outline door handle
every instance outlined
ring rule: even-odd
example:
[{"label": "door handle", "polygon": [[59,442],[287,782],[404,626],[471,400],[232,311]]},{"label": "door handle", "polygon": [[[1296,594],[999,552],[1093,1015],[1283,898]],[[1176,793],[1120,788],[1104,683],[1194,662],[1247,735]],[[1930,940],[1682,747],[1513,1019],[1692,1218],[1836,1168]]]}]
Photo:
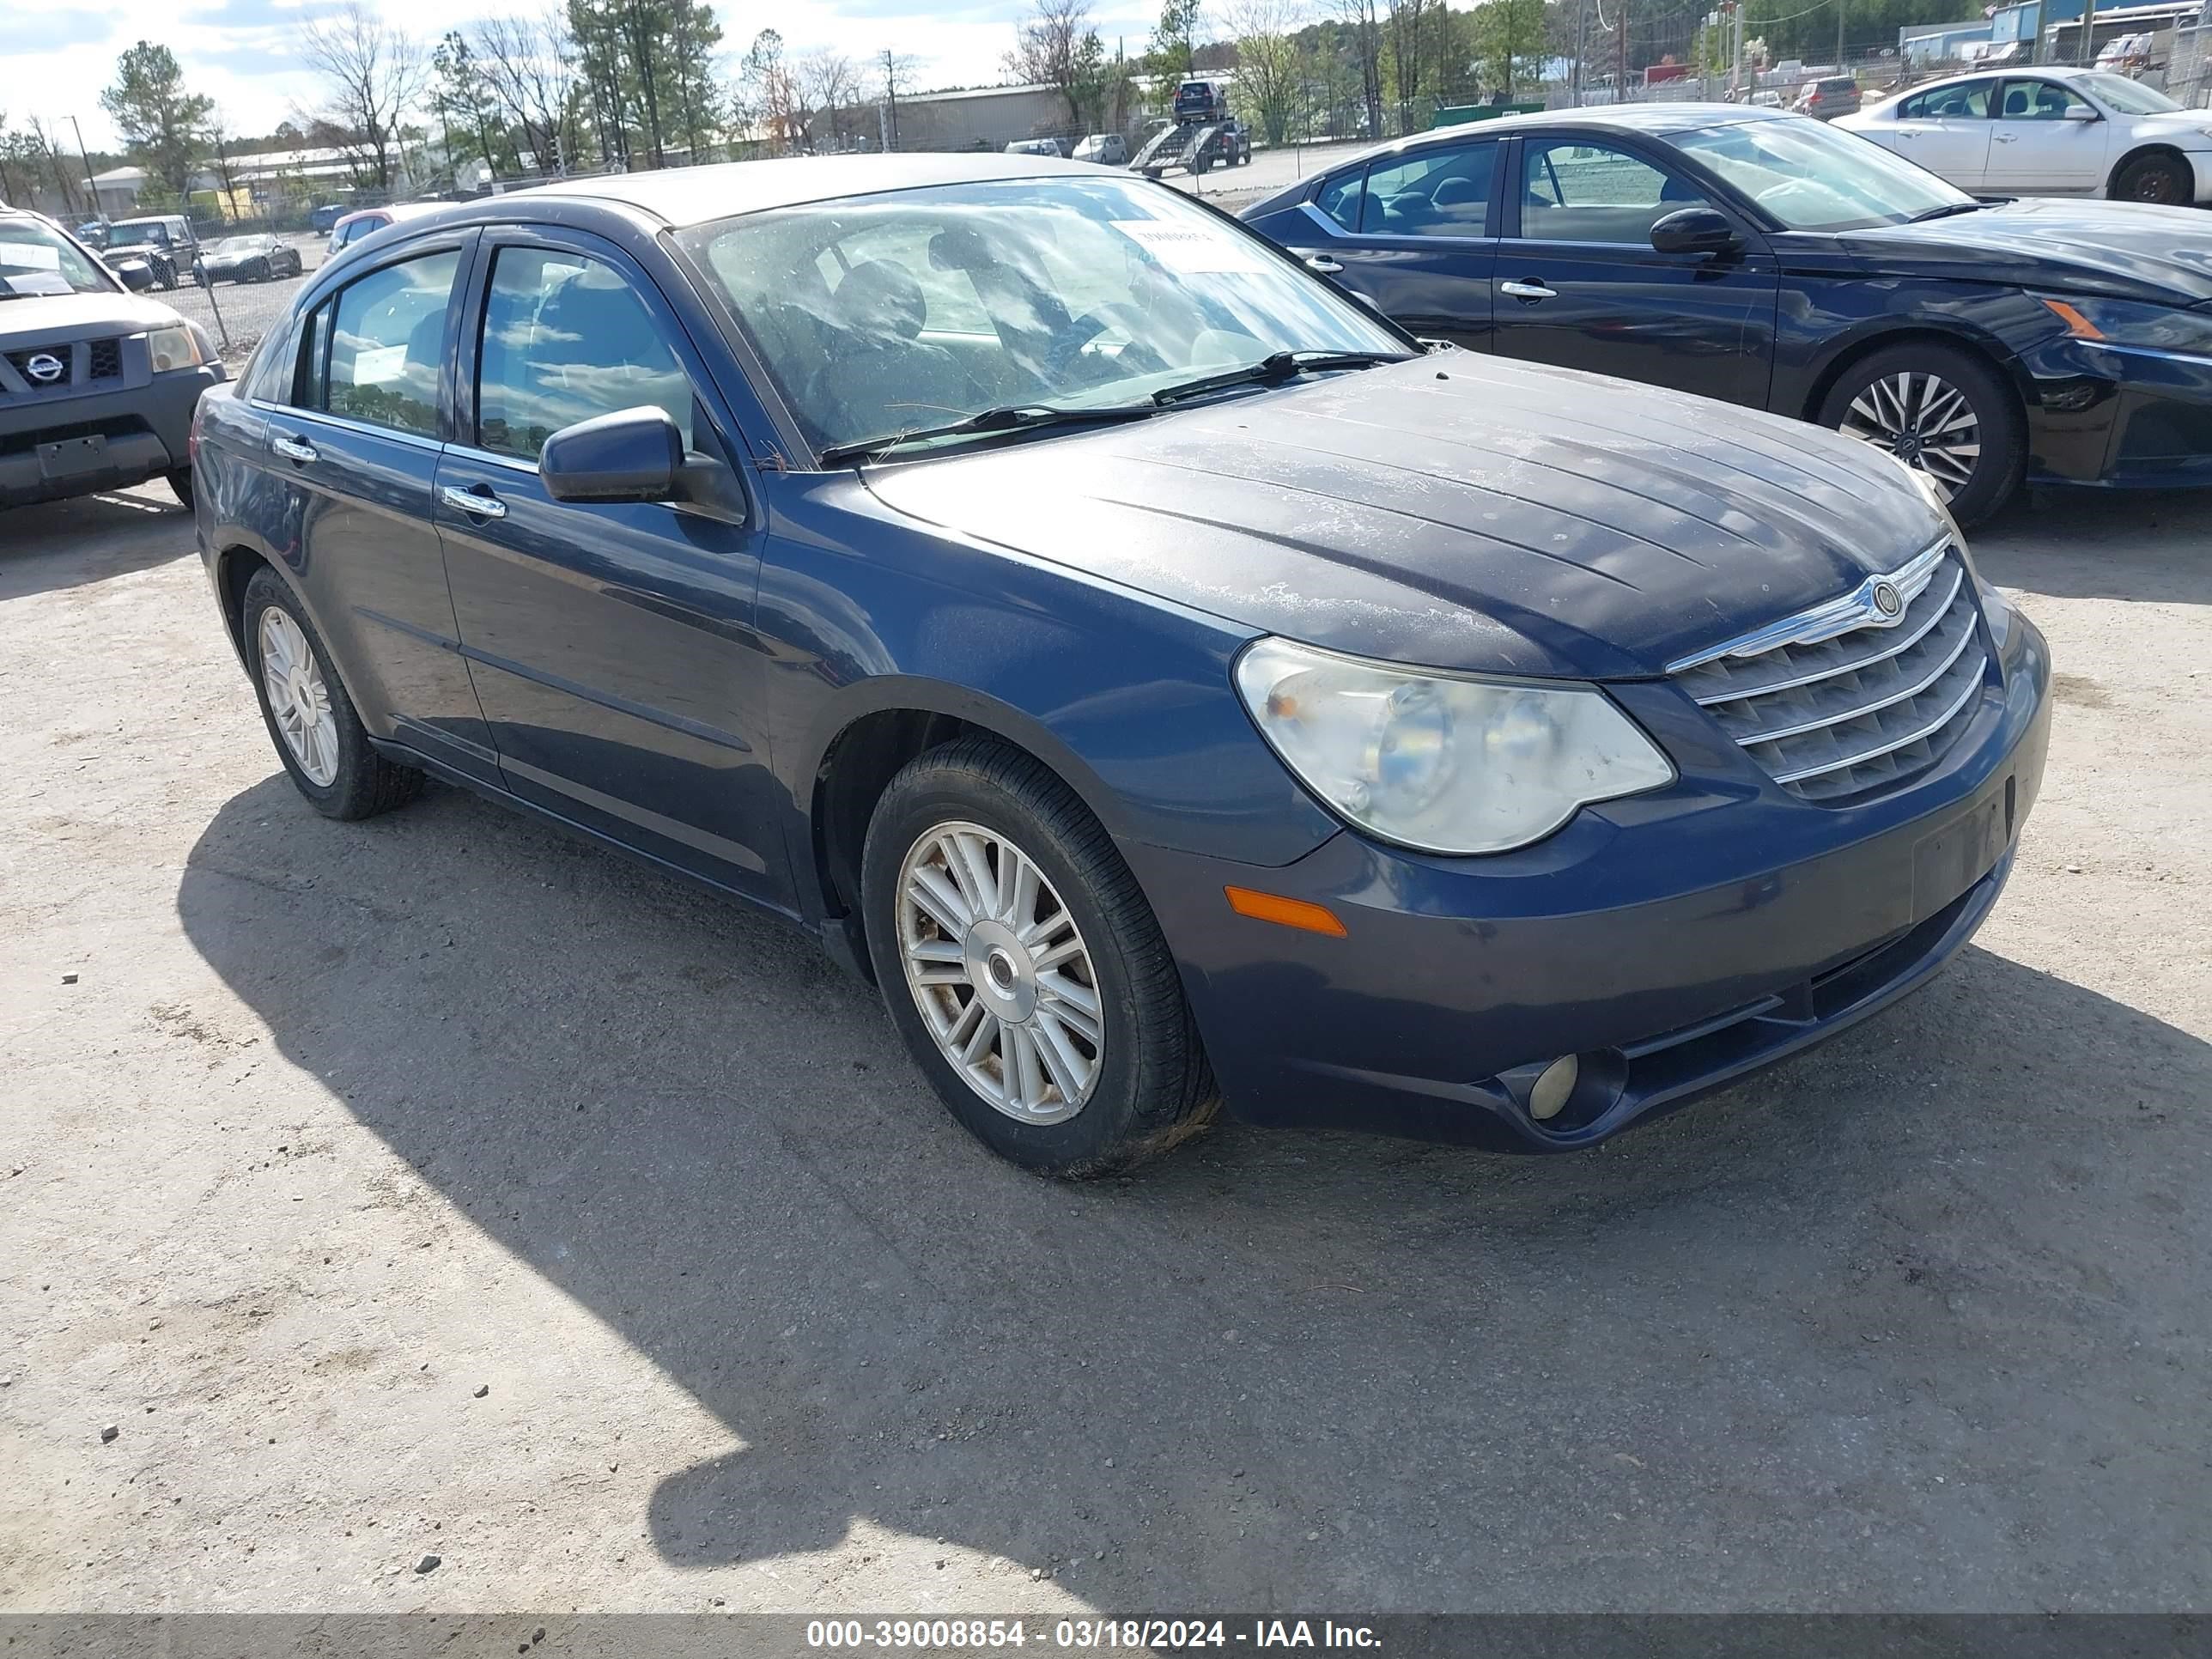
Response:
[{"label": "door handle", "polygon": [[1536,301],[1558,296],[1556,291],[1545,284],[1540,279],[1522,280],[1507,279],[1500,283],[1500,292],[1527,301]]},{"label": "door handle", "polygon": [[315,462],[319,458],[319,453],[312,444],[303,440],[290,439],[281,436],[272,440],[270,446],[273,453],[296,463],[306,464]]},{"label": "door handle", "polygon": [[1344,268],[1341,263],[1326,255],[1316,254],[1306,258],[1304,262],[1307,268],[1318,273],[1332,275],[1340,273]]},{"label": "door handle", "polygon": [[2009,143],[2016,142],[2017,135],[2001,133],[1992,133],[1993,142],[2000,143]]},{"label": "door handle", "polygon": [[453,486],[442,486],[440,490],[441,498],[448,507],[478,518],[491,520],[503,519],[508,512],[506,504],[482,487],[467,489]]}]

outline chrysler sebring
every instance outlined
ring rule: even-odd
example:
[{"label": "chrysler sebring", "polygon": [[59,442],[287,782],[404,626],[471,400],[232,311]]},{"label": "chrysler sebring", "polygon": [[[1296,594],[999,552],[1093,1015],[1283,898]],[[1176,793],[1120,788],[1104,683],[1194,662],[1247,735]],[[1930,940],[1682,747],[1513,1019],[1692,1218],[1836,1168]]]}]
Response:
[{"label": "chrysler sebring", "polygon": [[403,804],[430,773],[544,816],[795,921],[877,986],[923,1074],[969,1130],[1024,1166],[1069,1176],[1121,1167],[1185,1137],[1213,1111],[1547,1152],[1583,1146],[1846,1028],[1928,979],[1995,903],[2044,766],[2048,665],[2038,632],[1984,583],[1930,482],[1863,443],[1706,400],[1419,344],[1231,220],[1150,181],[1031,157],[812,159],[574,182],[410,220],[317,271],[238,383],[206,398],[197,426],[198,527],[215,595],[284,768],[316,811],[355,819]]}]

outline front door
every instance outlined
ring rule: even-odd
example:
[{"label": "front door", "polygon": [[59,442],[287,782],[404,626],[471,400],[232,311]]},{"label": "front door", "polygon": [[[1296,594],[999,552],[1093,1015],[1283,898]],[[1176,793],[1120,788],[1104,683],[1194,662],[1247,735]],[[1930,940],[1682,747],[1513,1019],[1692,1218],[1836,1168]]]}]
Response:
[{"label": "front door", "polygon": [[2091,194],[2103,190],[2107,173],[2107,149],[2112,128],[2081,94],[2060,82],[2039,77],[2021,77],[2004,82],[1999,115],[1991,122],[1987,179],[1990,188]]},{"label": "front door", "polygon": [[495,763],[466,665],[463,663],[431,501],[441,453],[441,408],[459,312],[453,301],[477,234],[467,231],[444,245],[415,249],[365,272],[320,303],[303,323],[295,376],[264,404],[273,476],[284,481],[286,546],[279,550],[301,586],[335,660],[349,666],[348,689],[368,729],[476,776],[495,777]]},{"label": "front door", "polygon": [[1991,77],[1945,84],[1908,97],[1899,104],[1894,119],[1869,130],[1885,137],[1897,154],[1966,191],[1984,189],[1990,152],[1991,112],[1999,84]]},{"label": "front door", "polygon": [[1655,222],[1685,208],[1710,204],[1700,189],[1623,146],[1588,139],[1528,137],[1520,140],[1514,195],[1494,273],[1493,329],[1498,355],[1615,375],[1741,404],[1765,406],[1771,377],[1778,284],[1775,259],[1747,227],[1740,250],[1719,255],[1661,253],[1650,242]]},{"label": "front door", "polygon": [[773,905],[790,902],[761,715],[762,657],[752,628],[761,536],[757,514],[677,504],[572,505],[551,498],[535,465],[550,433],[587,417],[647,404],[667,410],[696,453],[734,465],[740,449],[680,323],[652,282],[621,253],[588,237],[516,230],[489,233],[464,349],[458,431],[438,472],[436,508],[462,640],[509,788],[565,817]]},{"label": "front door", "polygon": [[1430,148],[1331,179],[1322,188],[1307,215],[1315,234],[1292,240],[1292,250],[1316,269],[1369,301],[1376,309],[1416,335],[1448,339],[1468,349],[1490,349],[1492,307],[1491,284],[1497,247],[1497,174],[1503,144],[1493,138]]}]

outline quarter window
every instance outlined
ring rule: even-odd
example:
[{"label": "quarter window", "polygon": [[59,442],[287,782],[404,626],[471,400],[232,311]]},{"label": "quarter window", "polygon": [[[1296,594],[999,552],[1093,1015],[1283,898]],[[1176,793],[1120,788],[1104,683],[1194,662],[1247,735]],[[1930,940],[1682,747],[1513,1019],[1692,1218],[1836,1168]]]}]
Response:
[{"label": "quarter window", "polygon": [[1364,234],[1420,236],[1476,237],[1485,235],[1497,150],[1495,140],[1475,143],[1425,148],[1389,163],[1377,163],[1370,169],[1358,223]]},{"label": "quarter window", "polygon": [[1348,232],[1358,230],[1364,183],[1366,176],[1364,169],[1356,169],[1325,184],[1316,198],[1315,204],[1318,210]]},{"label": "quarter window", "polygon": [[447,251],[382,268],[349,285],[336,298],[328,355],[326,406],[331,413],[404,432],[436,435],[446,320],[460,257],[458,251]]},{"label": "quarter window", "polygon": [[1524,238],[1608,245],[1648,245],[1651,226],[1660,218],[1686,207],[1709,204],[1702,191],[1623,150],[1603,145],[1565,142],[1547,144],[1529,141],[1523,147],[1521,233]]},{"label": "quarter window", "polygon": [[566,426],[597,416],[649,404],[665,410],[691,445],[695,399],[686,374],[641,296],[622,276],[602,261],[569,251],[508,247],[498,252],[487,298],[479,370],[477,444],[487,450],[535,461],[547,438]]}]

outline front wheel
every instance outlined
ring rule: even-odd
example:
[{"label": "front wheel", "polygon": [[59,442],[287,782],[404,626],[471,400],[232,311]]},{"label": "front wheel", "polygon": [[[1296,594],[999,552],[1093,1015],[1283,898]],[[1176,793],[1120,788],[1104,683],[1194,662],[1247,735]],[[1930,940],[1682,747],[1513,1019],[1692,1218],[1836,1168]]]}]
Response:
[{"label": "front wheel", "polygon": [[862,858],[862,907],[872,963],[890,1012],[913,1056],[954,1117],[1000,1155],[1036,1172],[1073,1178],[1122,1170],[1173,1146],[1204,1124],[1216,1104],[1212,1082],[1174,963],[1147,902],[1106,832],[1068,787],[1033,758],[992,740],[969,738],[917,757],[888,785],[870,823]]},{"label": "front wheel", "polygon": [[2148,204],[2180,205],[2191,203],[2194,193],[2194,178],[2187,164],[2174,157],[2153,155],[2136,158],[2126,164],[2115,179],[2112,194],[2114,199]]},{"label": "front wheel", "polygon": [[265,566],[247,584],[243,607],[244,635],[257,696],[271,738],[295,786],[318,811],[334,819],[357,821],[390,810],[416,798],[425,781],[422,771],[386,760],[373,745],[307,614],[289,589]]},{"label": "front wheel", "polygon": [[1829,392],[1817,416],[1820,423],[1879,447],[1933,479],[1962,526],[1984,519],[2014,493],[2026,469],[2025,419],[2014,392],[1987,362],[1958,348],[1914,342],[1878,350],[1850,368]]}]

